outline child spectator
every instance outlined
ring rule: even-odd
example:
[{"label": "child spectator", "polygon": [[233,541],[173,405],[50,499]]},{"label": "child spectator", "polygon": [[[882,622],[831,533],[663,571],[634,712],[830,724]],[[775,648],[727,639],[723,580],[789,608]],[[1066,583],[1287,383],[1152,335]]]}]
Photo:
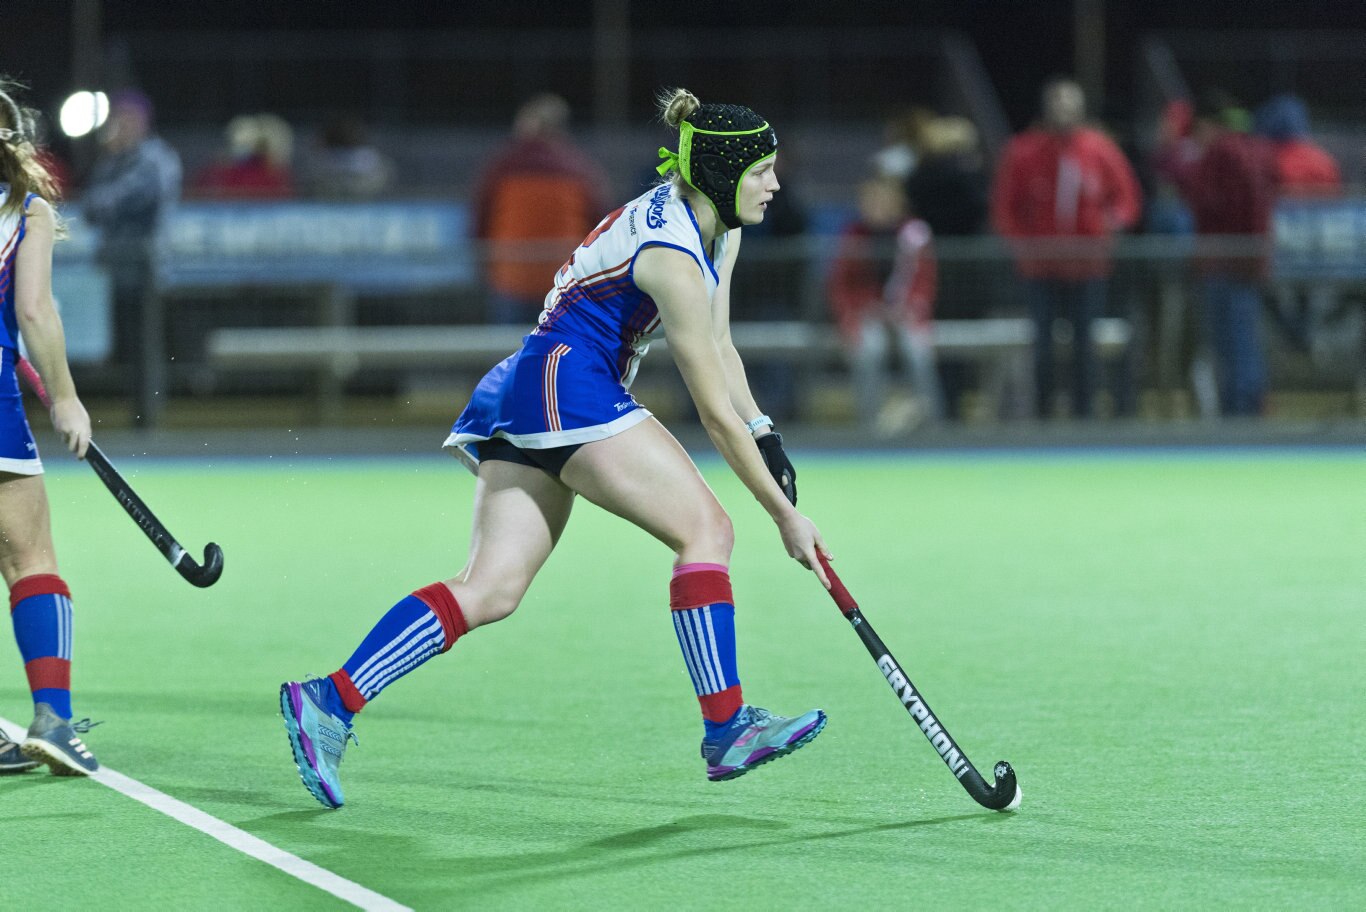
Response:
[{"label": "child spectator", "polygon": [[[943,414],[942,398],[935,366],[932,333],[932,313],[936,290],[936,268],[930,228],[922,219],[909,218],[901,181],[892,177],[878,177],[865,181],[859,188],[859,218],[844,230],[828,282],[828,298],[848,355],[860,418],[870,431],[883,438],[897,435],[925,419],[938,420]],[[915,397],[899,401],[888,400],[891,369],[889,357],[893,344],[911,376]]]}]

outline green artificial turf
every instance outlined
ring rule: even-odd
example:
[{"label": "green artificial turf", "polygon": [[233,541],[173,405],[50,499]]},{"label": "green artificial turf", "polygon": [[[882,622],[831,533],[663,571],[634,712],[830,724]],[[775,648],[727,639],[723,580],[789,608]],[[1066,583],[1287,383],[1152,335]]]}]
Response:
[{"label": "green artificial turf", "polygon": [[[844,580],[923,695],[984,775],[1002,757],[1016,766],[1025,799],[1017,815],[986,812],[969,799],[892,696],[875,665],[813,578],[785,556],[771,523],[719,462],[704,469],[737,524],[733,578],[746,698],[786,714],[821,705],[831,724],[809,748],[730,783],[707,783],[697,751],[701,721],[666,610],[671,554],[639,531],[585,503],[517,615],[469,637],[385,693],[361,716],[343,771],[347,807],[325,812],[300,786],[277,713],[279,681],[335,670],[382,612],[410,590],[459,571],[468,540],[471,478],[448,460],[207,463],[124,462],[144,498],[191,550],[214,538],[228,555],[220,584],[196,591],[169,569],[88,471],[64,467],[48,476],[59,555],[76,600],[76,712],[105,720],[87,739],[105,764],[399,902],[419,908],[537,909],[918,908],[1346,908],[1366,906],[1362,686],[1366,639],[1366,456],[1309,452],[798,458],[803,508],[823,530]],[[0,779],[0,811],[7,826],[1,877],[9,902],[96,908],[335,908],[339,901],[96,784],[33,773]],[[30,709],[16,648],[4,637],[0,653],[0,715],[26,723]]]}]

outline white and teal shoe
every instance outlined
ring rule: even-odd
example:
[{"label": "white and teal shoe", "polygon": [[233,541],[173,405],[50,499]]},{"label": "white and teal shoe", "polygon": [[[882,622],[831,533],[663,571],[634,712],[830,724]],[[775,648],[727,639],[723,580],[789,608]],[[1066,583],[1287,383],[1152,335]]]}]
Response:
[{"label": "white and teal shoe", "polygon": [[317,800],[329,808],[338,808],[345,802],[337,770],[345,752],[348,740],[354,740],[350,725],[327,710],[322,688],[328,684],[325,678],[303,682],[285,682],[280,689],[280,705],[293,755],[304,785]]},{"label": "white and teal shoe", "polygon": [[712,781],[728,780],[743,775],[754,767],[789,754],[811,742],[825,727],[828,717],[818,708],[797,717],[776,716],[764,709],[744,704],[728,728],[715,739],[702,741],[701,754],[708,765],[707,776]]}]

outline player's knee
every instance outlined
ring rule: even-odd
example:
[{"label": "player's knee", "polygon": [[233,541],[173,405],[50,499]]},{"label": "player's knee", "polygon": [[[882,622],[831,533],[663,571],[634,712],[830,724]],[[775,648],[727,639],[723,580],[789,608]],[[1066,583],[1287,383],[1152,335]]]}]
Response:
[{"label": "player's knee", "polygon": [[685,544],[691,549],[702,548],[729,559],[734,543],[734,531],[731,519],[719,504],[714,504],[700,516],[695,526],[691,542]]},{"label": "player's knee", "polygon": [[11,586],[20,579],[39,574],[56,574],[58,570],[54,556],[49,552],[23,552],[12,554],[0,555],[0,572],[7,584]]},{"label": "player's knee", "polygon": [[468,593],[460,603],[470,629],[506,619],[518,608],[526,590],[525,586],[498,585],[486,589],[482,588]]}]

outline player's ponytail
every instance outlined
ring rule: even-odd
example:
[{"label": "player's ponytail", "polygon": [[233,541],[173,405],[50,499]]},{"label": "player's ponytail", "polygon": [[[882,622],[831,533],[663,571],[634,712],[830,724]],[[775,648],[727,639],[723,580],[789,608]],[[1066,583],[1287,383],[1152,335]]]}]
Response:
[{"label": "player's ponytail", "polygon": [[0,77],[0,181],[9,184],[9,193],[0,211],[0,215],[21,211],[28,194],[33,193],[49,201],[55,201],[57,193],[54,179],[40,159],[35,143],[36,121],[33,112],[20,106],[12,97],[15,84]]},{"label": "player's ponytail", "polygon": [[701,104],[697,97],[684,88],[663,89],[656,97],[661,119],[672,128],[677,129],[682,121],[699,108]]}]

